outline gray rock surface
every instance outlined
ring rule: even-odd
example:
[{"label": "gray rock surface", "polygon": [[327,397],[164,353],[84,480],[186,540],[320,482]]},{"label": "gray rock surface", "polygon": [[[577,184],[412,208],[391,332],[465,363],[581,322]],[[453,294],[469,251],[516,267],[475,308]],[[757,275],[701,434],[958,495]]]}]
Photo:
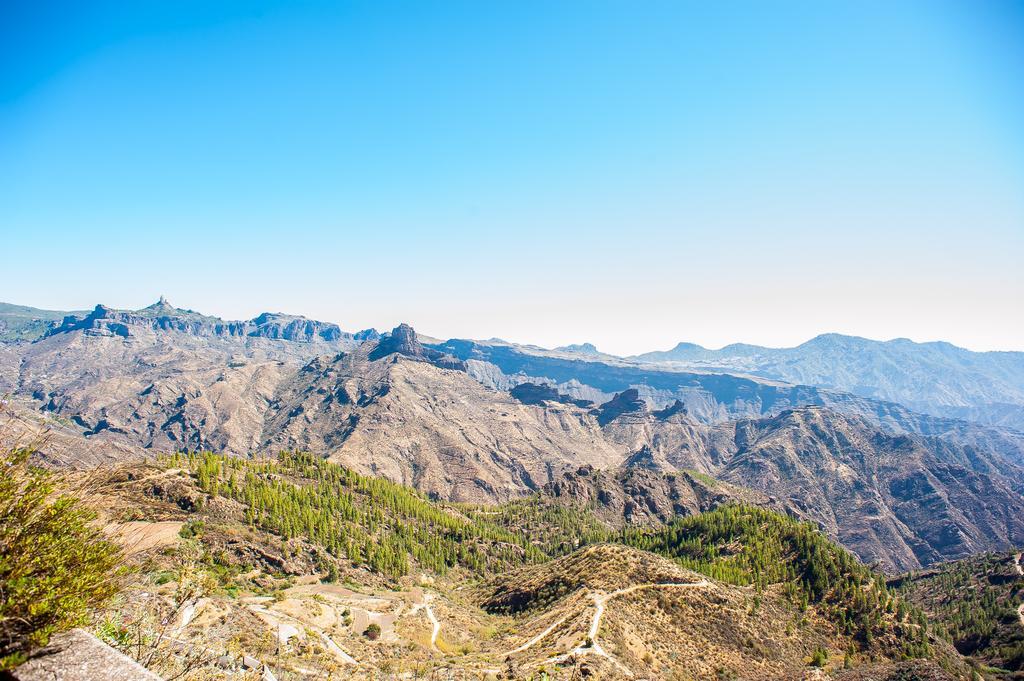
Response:
[{"label": "gray rock surface", "polygon": [[227,321],[174,307],[162,297],[157,303],[137,311],[116,310],[100,305],[84,316],[67,315],[59,325],[47,330],[45,337],[77,331],[84,331],[91,334],[130,337],[145,331],[174,331],[197,336],[228,337],[259,337],[301,342],[353,340],[352,335],[341,331],[337,325],[279,313],[264,313],[248,321]]},{"label": "gray rock surface", "polygon": [[137,663],[104,643],[91,634],[80,629],[75,629],[52,637],[49,645],[35,652],[29,660],[14,670],[11,676],[19,681],[160,681],[160,677],[147,670]]}]

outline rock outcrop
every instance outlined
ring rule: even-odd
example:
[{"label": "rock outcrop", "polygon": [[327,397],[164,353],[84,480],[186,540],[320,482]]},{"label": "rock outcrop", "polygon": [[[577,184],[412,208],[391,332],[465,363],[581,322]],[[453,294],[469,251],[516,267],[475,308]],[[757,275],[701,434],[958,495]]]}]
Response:
[{"label": "rock outcrop", "polygon": [[248,321],[228,321],[173,307],[162,296],[157,303],[137,311],[116,310],[99,304],[93,311],[83,316],[69,315],[58,325],[48,331],[45,337],[79,331],[94,335],[116,336],[126,338],[142,331],[175,331],[189,335],[215,337],[258,337],[300,342],[333,342],[353,339],[352,335],[342,331],[337,325],[279,313],[264,313]]},{"label": "rock outcrop", "polygon": [[593,404],[590,400],[575,399],[568,395],[561,393],[552,386],[525,382],[512,387],[510,391],[511,396],[524,404],[542,405],[546,402],[555,402],[565,404],[573,404],[580,407],[589,407]]},{"label": "rock outcrop", "polygon": [[374,348],[369,352],[369,360],[374,361],[392,354],[396,354],[428,362],[442,368],[462,371],[466,371],[466,366],[462,361],[448,354],[426,347],[419,341],[414,329],[410,325],[402,323],[388,334],[381,337]]},{"label": "rock outcrop", "polygon": [[647,409],[646,402],[639,397],[638,389],[631,388],[615,395],[612,399],[598,407],[594,411],[599,423],[603,426],[622,415],[630,413],[644,413]]}]

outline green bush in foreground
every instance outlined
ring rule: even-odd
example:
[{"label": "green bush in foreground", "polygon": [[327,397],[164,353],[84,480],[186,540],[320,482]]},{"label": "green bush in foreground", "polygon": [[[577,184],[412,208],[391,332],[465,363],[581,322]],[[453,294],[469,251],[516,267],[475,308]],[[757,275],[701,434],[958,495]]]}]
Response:
[{"label": "green bush in foreground", "polygon": [[23,662],[32,649],[46,644],[52,634],[83,624],[90,609],[100,606],[116,592],[119,575],[120,549],[104,539],[101,531],[89,523],[96,517],[76,499],[58,492],[51,476],[28,465],[29,449],[0,450],[0,671],[8,670]]}]

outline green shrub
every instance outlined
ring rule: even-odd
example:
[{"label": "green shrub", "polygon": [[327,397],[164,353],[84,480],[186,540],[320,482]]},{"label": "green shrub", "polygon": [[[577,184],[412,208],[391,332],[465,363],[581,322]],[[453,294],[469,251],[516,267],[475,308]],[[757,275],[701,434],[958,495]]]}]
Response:
[{"label": "green shrub", "polygon": [[183,525],[179,532],[179,536],[184,539],[188,539],[201,537],[205,529],[205,523],[201,521],[189,521]]},{"label": "green shrub", "polygon": [[117,546],[104,540],[101,530],[90,523],[96,515],[83,506],[80,501],[57,490],[53,476],[28,466],[29,449],[0,450],[0,671],[10,669],[21,663],[31,649],[46,644],[52,634],[82,624],[90,610],[104,604],[117,590],[119,579],[123,574],[120,564],[121,552]]},{"label": "green shrub", "polygon": [[366,628],[363,633],[366,638],[372,641],[377,640],[380,636],[381,632],[381,628],[378,624],[374,623],[370,623]]}]

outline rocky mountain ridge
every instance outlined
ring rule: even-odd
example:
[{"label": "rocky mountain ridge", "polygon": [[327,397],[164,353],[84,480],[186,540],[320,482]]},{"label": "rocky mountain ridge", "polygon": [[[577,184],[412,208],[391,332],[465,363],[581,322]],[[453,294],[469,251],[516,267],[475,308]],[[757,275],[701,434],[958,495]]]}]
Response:
[{"label": "rocky mountain ridge", "polygon": [[[197,336],[230,337],[256,337],[305,342],[321,341],[332,342],[355,339],[355,335],[341,331],[337,325],[295,316],[267,312],[247,321],[227,321],[174,307],[162,296],[157,303],[137,311],[116,310],[99,304],[95,309],[84,316],[66,315],[61,323],[49,329],[43,334],[44,338],[59,334],[81,331],[95,335],[112,335],[126,337],[136,334],[141,330],[158,331],[175,331]],[[365,338],[373,331],[369,330],[362,333]]]},{"label": "rocky mountain ridge", "polygon": [[[681,343],[671,350],[621,358],[601,353],[589,342],[549,350],[499,341],[448,340],[424,343],[424,348],[455,356],[478,380],[505,391],[523,382],[553,385],[570,397],[599,403],[628,388],[637,388],[645,400],[664,407],[681,398],[692,414],[707,420],[752,416],[800,404],[827,404],[845,412],[876,413],[880,423],[894,422],[898,428],[914,431],[901,410],[1024,431],[1024,352],[973,352],[945,343],[915,343],[905,339],[883,342],[836,334],[825,334],[794,348],[778,349],[738,343],[713,351],[691,343]],[[91,333],[120,335],[148,330],[173,330],[212,337],[237,338],[259,337],[348,346],[382,337],[373,329],[353,333],[341,330],[337,325],[280,313],[264,313],[248,321],[229,321],[173,307],[164,299],[138,311],[113,310],[102,305],[87,313],[62,313],[0,303],[0,342],[31,341],[43,335],[81,330]]]},{"label": "rocky mountain ridge", "polygon": [[849,392],[862,396],[900,403],[912,409],[939,416],[962,418],[1024,430],[1024,352],[974,352],[943,342],[916,343],[906,338],[880,341],[838,334],[823,334],[793,348],[770,348],[745,344],[732,344],[715,351],[690,343],[680,343],[669,351],[645,353],[632,358],[641,362],[663,364],[694,370],[741,372],[792,383],[816,385]]},{"label": "rocky mountain ridge", "polygon": [[655,408],[671,408],[677,401],[698,421],[710,424],[741,418],[755,418],[777,414],[786,409],[808,405],[823,406],[838,412],[868,419],[890,433],[914,433],[986,444],[1012,456],[1018,456],[1024,433],[1006,427],[978,425],[965,420],[919,413],[899,404],[816,386],[794,384],[742,374],[689,371],[675,367],[543,352],[502,342],[480,342],[454,339],[431,346],[465,361],[469,373],[486,385],[499,390],[509,390],[522,383],[550,386],[569,398],[604,403],[623,391],[635,389],[643,400]]}]

